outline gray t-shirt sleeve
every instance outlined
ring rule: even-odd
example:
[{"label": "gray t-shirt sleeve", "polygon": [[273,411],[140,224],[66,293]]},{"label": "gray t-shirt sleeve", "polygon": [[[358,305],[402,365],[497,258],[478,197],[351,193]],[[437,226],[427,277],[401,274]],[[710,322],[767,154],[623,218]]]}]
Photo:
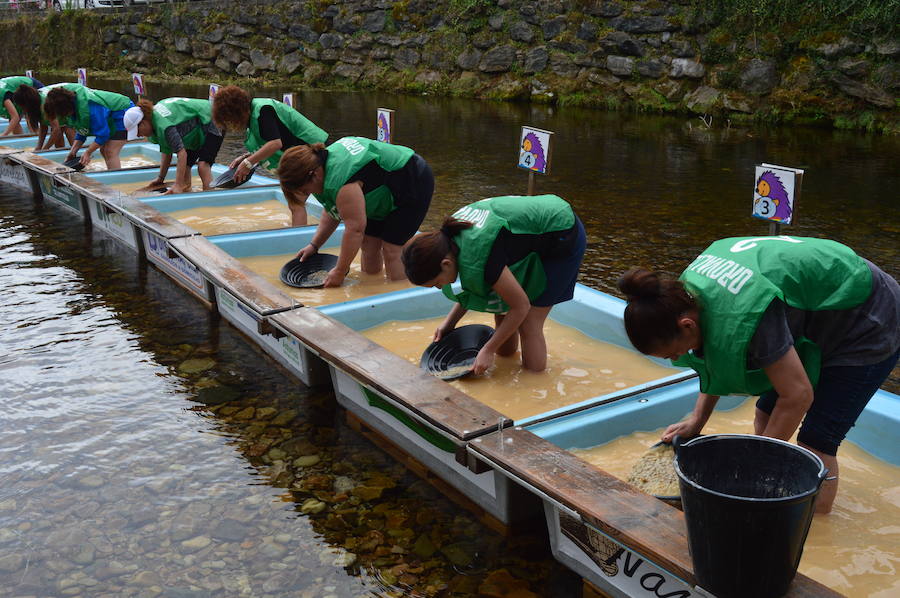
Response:
[{"label": "gray t-shirt sleeve", "polygon": [[762,316],[748,347],[747,365],[751,369],[765,368],[781,358],[795,342],[795,338],[806,337],[816,343],[821,349],[823,367],[878,364],[892,355],[900,348],[900,285],[890,276],[869,261],[864,260],[872,273],[872,294],[860,306],[851,309],[810,311],[793,308],[775,298]]},{"label": "gray t-shirt sleeve", "polygon": [[165,134],[167,143],[172,150],[173,154],[178,152],[184,148],[182,136],[178,129],[178,127],[173,125],[165,129]]},{"label": "gray t-shirt sleeve", "polygon": [[776,298],[772,302],[762,316],[748,347],[748,368],[753,369],[760,369],[769,366],[785,355],[788,350],[793,346],[795,341],[788,323],[785,303]]}]

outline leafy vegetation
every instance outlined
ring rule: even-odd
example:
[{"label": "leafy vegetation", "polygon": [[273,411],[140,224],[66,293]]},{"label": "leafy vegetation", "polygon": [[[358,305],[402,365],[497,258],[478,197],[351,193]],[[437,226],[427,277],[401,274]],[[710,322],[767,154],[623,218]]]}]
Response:
[{"label": "leafy vegetation", "polygon": [[755,31],[764,31],[771,26],[778,27],[798,23],[808,31],[832,27],[837,23],[846,23],[849,28],[857,32],[873,32],[883,34],[896,33],[900,27],[900,0],[761,0],[699,0],[698,6],[710,12],[714,20],[751,28]]}]

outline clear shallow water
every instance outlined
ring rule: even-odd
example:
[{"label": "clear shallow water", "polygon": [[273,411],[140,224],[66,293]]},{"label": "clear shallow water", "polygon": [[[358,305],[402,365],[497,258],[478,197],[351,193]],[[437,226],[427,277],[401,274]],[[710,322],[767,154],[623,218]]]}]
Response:
[{"label": "clear shallow water", "polygon": [[[310,394],[161,274],[96,234],[92,238],[65,213],[0,187],[0,492],[0,587],[13,596],[274,596],[466,595],[524,587],[541,596],[577,596],[579,581],[550,558],[540,533],[504,541],[344,426],[330,394]],[[795,234],[827,236],[846,242],[896,276],[900,275],[899,140],[810,129],[786,130],[708,129],[699,121],[441,99],[317,93],[299,95],[303,112],[336,137],[349,134],[373,135],[376,106],[397,108],[397,141],[417,149],[433,166],[438,186],[426,229],[460,205],[486,196],[526,192],[527,174],[515,167],[519,126],[529,124],[558,132],[552,175],[538,178],[538,192],[555,192],[572,201],[587,226],[589,245],[581,282],[611,292],[618,274],[636,264],[676,273],[714,237],[765,233],[767,225],[749,218],[753,165],[763,161],[808,167]],[[156,97],[183,94],[205,97],[205,88],[168,88]],[[224,162],[239,152],[239,139],[229,137],[219,159]],[[900,390],[896,374],[887,388]]]}]

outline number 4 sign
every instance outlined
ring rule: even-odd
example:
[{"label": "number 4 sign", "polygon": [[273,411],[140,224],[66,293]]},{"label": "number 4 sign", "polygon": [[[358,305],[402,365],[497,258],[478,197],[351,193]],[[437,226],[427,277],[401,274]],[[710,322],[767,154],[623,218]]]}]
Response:
[{"label": "number 4 sign", "polygon": [[552,132],[523,125],[520,141],[518,167],[523,168],[535,173],[544,174],[549,174],[550,166]]}]

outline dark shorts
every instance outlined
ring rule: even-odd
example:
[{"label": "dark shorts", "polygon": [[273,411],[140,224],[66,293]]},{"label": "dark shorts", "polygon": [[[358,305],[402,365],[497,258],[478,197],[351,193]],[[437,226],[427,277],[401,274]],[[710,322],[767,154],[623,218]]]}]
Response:
[{"label": "dark shorts", "polygon": [[33,77],[31,77],[32,85],[35,89],[39,89],[44,87],[44,86],[40,81]]},{"label": "dark shorts", "polygon": [[198,150],[187,150],[187,164],[189,167],[198,162],[205,162],[211,165],[215,163],[215,160],[223,142],[223,136],[206,132],[203,145]]},{"label": "dark shorts", "polygon": [[586,247],[586,234],[583,224],[577,216],[575,224],[560,240],[564,243],[570,244],[572,248],[568,255],[557,258],[543,258],[542,262],[547,280],[545,291],[541,295],[531,302],[531,305],[542,307],[552,306],[569,300],[573,298],[575,286]]},{"label": "dark shorts", "polygon": [[428,211],[434,190],[434,177],[431,169],[427,162],[417,154],[414,154],[402,169],[391,174],[387,184],[393,196],[396,208],[383,220],[368,219],[365,234],[395,245],[403,245],[416,234]]},{"label": "dark shorts", "polygon": [[[870,399],[890,374],[900,357],[900,350],[886,360],[876,364],[861,366],[844,366],[823,368],[814,393],[814,400],[801,425],[798,435],[798,441],[828,455],[835,456],[839,446],[860,415]],[[757,408],[771,415],[779,396],[773,390],[761,395],[757,402]]]},{"label": "dark shorts", "polygon": [[109,140],[127,140],[127,131],[123,121],[124,114],[126,110],[119,110],[110,112],[110,118],[115,122],[115,130],[111,132]]}]

